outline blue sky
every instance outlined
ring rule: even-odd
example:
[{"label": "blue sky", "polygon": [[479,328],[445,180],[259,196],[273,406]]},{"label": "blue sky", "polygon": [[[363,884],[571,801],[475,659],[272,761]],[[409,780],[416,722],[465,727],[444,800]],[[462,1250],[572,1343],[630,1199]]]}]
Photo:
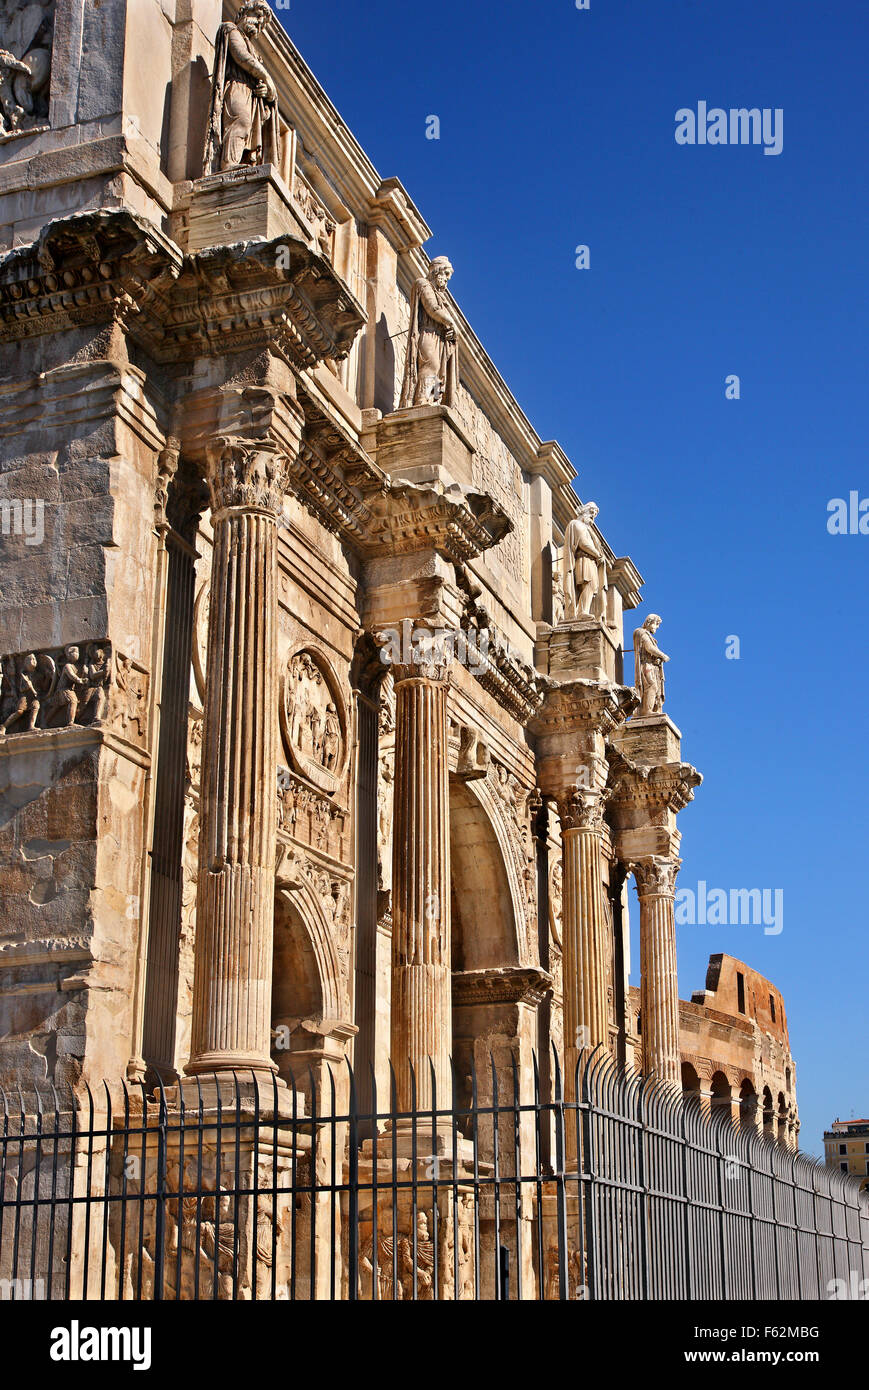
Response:
[{"label": "blue sky", "polygon": [[[683,732],[683,755],[704,773],[705,783],[682,816],[683,886],[783,889],[785,929],[776,937],[750,926],[679,928],[679,966],[682,997],[703,986],[708,954],[727,950],[769,976],[784,994],[796,1062],[803,1148],[820,1153],[822,1131],[835,1116],[868,1115],[865,773],[869,740],[869,643],[864,625],[869,536],[828,534],[827,502],[855,490],[869,499],[867,369],[867,48],[869,17],[864,0],[658,0],[593,0],[587,12],[568,0],[363,5],[346,0],[296,0],[278,16],[383,176],[398,175],[436,233],[426,249],[454,261],[452,290],[541,437],[558,439],[577,468],[579,491],[601,505],[599,523],[617,554],[630,554],[646,581],[644,608],[663,614],[659,642],[670,655],[667,711]],[[783,151],[767,157],[758,146],[678,146],[674,114],[703,100],[711,106],[783,109]],[[741,399],[725,400],[725,377],[740,376]],[[426,140],[426,117],[440,116],[441,140]],[[575,247],[590,247],[591,269],[575,269]],[[729,635],[741,638],[740,660],[724,657]]]}]

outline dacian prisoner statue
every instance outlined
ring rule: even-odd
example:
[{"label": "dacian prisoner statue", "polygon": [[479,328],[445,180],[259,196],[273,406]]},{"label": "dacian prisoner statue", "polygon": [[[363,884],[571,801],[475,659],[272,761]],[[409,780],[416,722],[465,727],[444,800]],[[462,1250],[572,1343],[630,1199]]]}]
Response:
[{"label": "dacian prisoner statue", "polygon": [[426,274],[416,279],[411,296],[407,353],[399,408],[438,404],[453,406],[458,376],[458,348],[456,328],[449,306],[447,286],[454,269],[446,256],[439,256],[432,261]]},{"label": "dacian prisoner statue", "polygon": [[663,666],[670,658],[658,648],[655,637],[662,620],[658,614],[650,614],[634,633],[635,683],[640,702],[638,715],[644,716],[662,713],[665,696],[665,684]]},{"label": "dacian prisoner statue", "polygon": [[217,34],[209,125],[204,160],[204,175],[211,174],[242,166],[279,162],[279,127],[276,89],[265,67],[256,54],[252,41],[261,33],[270,16],[270,7],[261,0],[245,0],[235,21],[222,24]]},{"label": "dacian prisoner statue", "polygon": [[603,616],[593,611],[597,602],[598,609],[603,609],[607,583],[605,557],[593,527],[600,508],[592,501],[581,507],[578,517],[568,522],[564,540],[564,582],[565,618],[569,621],[586,617]]}]

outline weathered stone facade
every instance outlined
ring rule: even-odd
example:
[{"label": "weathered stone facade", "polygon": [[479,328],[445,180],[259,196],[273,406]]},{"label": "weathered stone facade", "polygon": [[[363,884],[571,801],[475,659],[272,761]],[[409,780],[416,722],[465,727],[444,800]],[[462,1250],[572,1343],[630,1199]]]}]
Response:
[{"label": "weathered stone facade", "polygon": [[[757,972],[727,954],[710,957],[705,988],[679,1004],[679,1029],[683,1091],[711,1108],[729,1111],[740,1124],[757,1125],[767,1137],[797,1149],[800,1124],[796,1099],[796,1067],[791,1054],[784,1000],[776,987]],[[635,1037],[640,992],[632,989],[631,1031]]]},{"label": "weathered stone facade", "polygon": [[[599,1046],[678,1087],[681,1062],[700,1055],[743,1070],[733,1018],[726,1053],[712,1046],[720,1004],[678,1002],[673,903],[681,840],[676,818],[701,782],[664,707],[663,661],[651,615],[637,635],[639,694],[624,676],[625,616],[639,605],[642,580],[631,559],[613,554],[561,448],[536,436],[459,308],[462,271],[423,252],[431,233],[399,181],[376,173],[274,17],[255,5],[216,0],[56,0],[28,42],[42,52],[0,139],[1,500],[44,500],[45,543],[5,535],[0,553],[0,1080],[92,1082],[119,1077],[212,1078],[237,1068],[311,1084],[346,1057],[386,1094],[391,1055],[403,1103],[416,1065],[421,1102],[489,1053],[527,1077],[536,1050],[546,1086],[553,1043],[571,1081],[576,1060]],[[628,875],[636,878],[643,1027],[638,1037],[629,980]],[[762,1078],[776,1090],[787,1034]]]}]

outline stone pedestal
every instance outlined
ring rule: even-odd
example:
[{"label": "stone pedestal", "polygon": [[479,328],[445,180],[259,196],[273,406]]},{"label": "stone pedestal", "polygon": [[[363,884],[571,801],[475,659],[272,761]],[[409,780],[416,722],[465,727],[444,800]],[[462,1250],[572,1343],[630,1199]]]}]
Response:
[{"label": "stone pedestal", "polygon": [[549,675],[560,680],[569,681],[584,679],[602,682],[615,682],[619,676],[617,671],[620,648],[613,629],[597,618],[587,617],[562,623],[543,634],[537,645],[537,660]]},{"label": "stone pedestal", "polygon": [[277,664],[277,516],[282,503],[282,457],[271,442],[217,439],[207,454],[214,534],[202,759],[201,824],[191,1058],[186,1072],[275,1071],[270,1055],[271,998],[277,807],[276,773],[278,745]]},{"label": "stone pedestal", "polygon": [[203,1300],[281,1300],[317,1297],[316,1276],[323,1257],[312,1249],[311,1138],[298,1124],[305,1114],[298,1104],[294,1124],[285,1092],[277,1092],[272,1084],[220,1081],[197,1087],[187,1081],[169,1095],[168,1127],[161,1124],[160,1105],[150,1103],[140,1117],[142,1134],[135,1142],[120,1132],[112,1146],[110,1191],[163,1195],[161,1201],[145,1197],[137,1221],[123,1220],[127,1203],[117,1203],[110,1207],[108,1235],[117,1266],[121,1297],[128,1299]]},{"label": "stone pedestal", "polygon": [[670,764],[678,764],[681,760],[681,733],[665,713],[646,716],[634,716],[615,733],[613,741],[621,752],[633,762],[642,767],[658,767]]},{"label": "stone pedestal", "polygon": [[440,1160],[434,1185],[431,1161],[393,1156],[388,1135],[380,1138],[376,1165],[369,1155],[360,1160],[358,1297],[364,1301],[474,1301],[476,1228],[472,1171],[460,1161]]},{"label": "stone pedestal", "polygon": [[376,428],[376,463],[390,476],[405,479],[419,485],[456,482],[467,487],[474,484],[472,462],[475,448],[454,414],[448,407],[435,405],[415,407],[393,412],[379,421]]},{"label": "stone pedestal", "polygon": [[243,166],[194,181],[190,195],[188,243],[189,252],[261,238],[267,241],[286,233],[310,241],[311,232],[296,207],[285,184],[274,165]]}]

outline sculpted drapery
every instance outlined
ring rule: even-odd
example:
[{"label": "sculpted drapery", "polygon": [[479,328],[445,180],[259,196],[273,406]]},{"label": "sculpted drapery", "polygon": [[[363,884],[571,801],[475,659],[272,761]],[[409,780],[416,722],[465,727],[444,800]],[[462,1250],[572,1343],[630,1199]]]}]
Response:
[{"label": "sculpted drapery", "polygon": [[418,278],[412,290],[407,353],[399,408],[436,404],[453,406],[458,375],[458,347],[455,325],[450,312],[446,286],[454,270],[447,257],[437,257],[431,264],[426,275]]},{"label": "sculpted drapery", "polygon": [[639,714],[643,716],[662,713],[665,695],[664,665],[670,658],[660,650],[654,637],[662,621],[658,614],[650,614],[641,627],[634,631],[635,675],[636,689],[641,701]]},{"label": "sculpted drapery", "polygon": [[204,174],[211,174],[248,164],[279,163],[280,147],[277,94],[269,74],[254,50],[252,41],[262,30],[269,17],[268,6],[255,1],[242,7],[236,23],[221,24],[217,34],[209,125],[204,158]]}]

